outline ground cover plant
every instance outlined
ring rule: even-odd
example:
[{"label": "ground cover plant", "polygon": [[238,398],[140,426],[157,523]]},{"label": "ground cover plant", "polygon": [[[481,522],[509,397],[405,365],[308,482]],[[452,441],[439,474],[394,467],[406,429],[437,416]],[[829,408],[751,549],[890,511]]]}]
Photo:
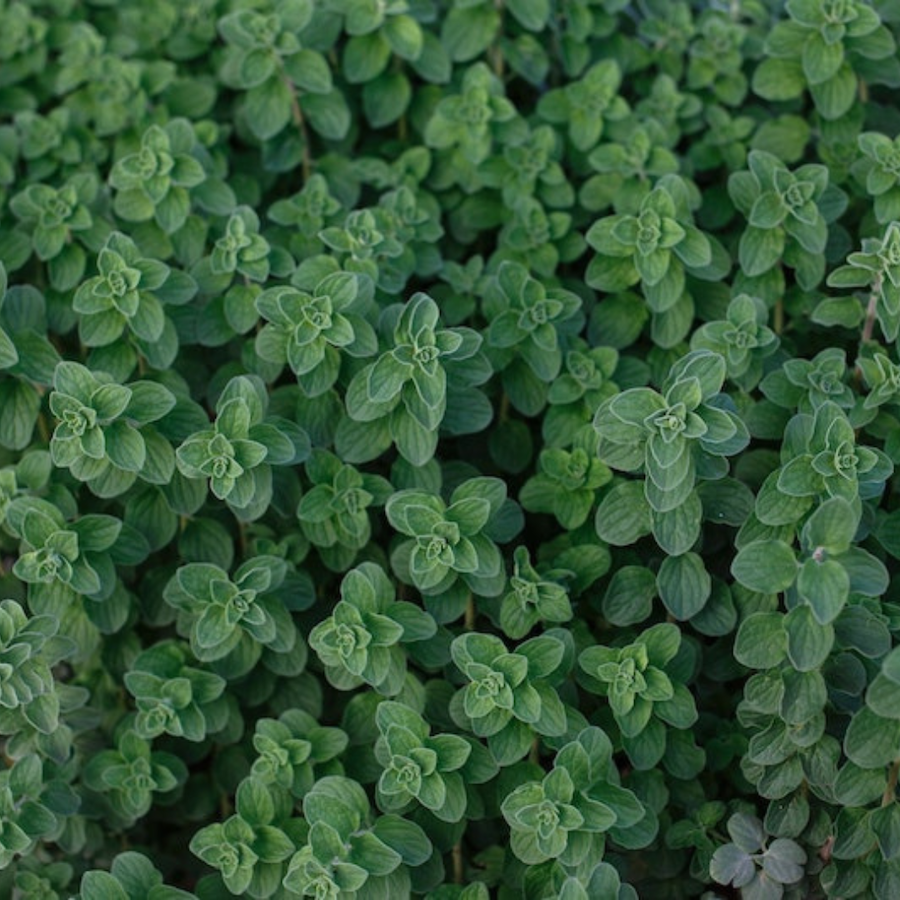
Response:
[{"label": "ground cover plant", "polygon": [[900,898],[900,648],[900,496],[894,469],[900,458],[900,1],[863,0],[0,0],[0,896],[23,900],[292,900],[548,900]]}]

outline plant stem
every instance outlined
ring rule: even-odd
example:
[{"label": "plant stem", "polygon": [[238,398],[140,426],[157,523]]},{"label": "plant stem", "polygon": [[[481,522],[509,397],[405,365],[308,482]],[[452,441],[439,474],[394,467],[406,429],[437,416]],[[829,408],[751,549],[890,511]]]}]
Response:
[{"label": "plant stem", "polygon": [[529,753],[529,762],[539,765],[540,763],[540,737],[535,735]]},{"label": "plant stem", "polygon": [[883,284],[883,273],[878,272],[873,282],[866,310],[866,315],[860,342],[861,345],[871,340],[873,335],[875,322],[877,318],[877,305],[880,298]]},{"label": "plant stem", "polygon": [[473,595],[470,591],[468,595],[465,612],[464,623],[465,630],[470,631],[474,630],[476,620],[477,612]]},{"label": "plant stem", "polygon": [[900,775],[900,759],[897,759],[890,765],[887,784],[882,799],[881,807],[889,806],[895,799],[898,780],[898,775]]},{"label": "plant stem", "polygon": [[776,302],[774,310],[774,318],[773,327],[776,334],[781,334],[784,326],[784,307],[782,298],[779,298]]},{"label": "plant stem", "polygon": [[464,884],[464,863],[461,840],[454,845],[452,850],[453,870],[454,884]]},{"label": "plant stem", "polygon": [[[861,333],[857,361],[861,355],[864,345],[872,339],[875,323],[877,319],[877,308],[883,285],[883,273],[878,272],[872,284],[867,306],[863,328]],[[857,386],[861,385],[863,377],[862,370],[857,362],[854,373],[854,379]]]},{"label": "plant stem", "polygon": [[45,414],[42,411],[37,418],[37,427],[42,441],[49,444],[50,438],[50,431]]},{"label": "plant stem", "polygon": [[300,132],[303,145],[302,158],[302,170],[304,182],[308,181],[312,172],[312,158],[310,152],[309,134],[299,101],[298,94],[295,86],[289,77],[283,74],[283,82],[287,87],[290,95],[292,118],[295,125]]},{"label": "plant stem", "polygon": [[[495,44],[491,49],[490,54],[494,73],[498,78],[502,80],[505,72],[505,63],[503,53],[499,44]],[[503,17],[504,13],[503,0],[494,0],[494,4],[500,17],[498,31],[498,35],[502,35],[503,29]]]}]

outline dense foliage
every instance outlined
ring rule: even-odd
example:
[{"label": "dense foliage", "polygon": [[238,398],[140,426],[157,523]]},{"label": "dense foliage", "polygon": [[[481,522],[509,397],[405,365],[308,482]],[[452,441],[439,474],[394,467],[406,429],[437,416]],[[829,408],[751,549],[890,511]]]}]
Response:
[{"label": "dense foliage", "polygon": [[900,486],[893,473],[900,456],[900,0],[0,0],[0,895],[18,900],[293,900],[619,900],[701,898],[900,898],[900,580]]}]

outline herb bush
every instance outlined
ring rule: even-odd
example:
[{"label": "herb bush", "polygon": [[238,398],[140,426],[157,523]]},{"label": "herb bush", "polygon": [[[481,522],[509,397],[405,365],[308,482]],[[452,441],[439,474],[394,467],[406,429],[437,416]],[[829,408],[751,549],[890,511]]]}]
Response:
[{"label": "herb bush", "polygon": [[91,0],[0,0],[0,597],[0,896],[33,900],[221,900],[225,898],[625,900],[629,898],[900,898],[900,583],[900,501],[892,473],[900,455],[900,76],[898,0]]}]

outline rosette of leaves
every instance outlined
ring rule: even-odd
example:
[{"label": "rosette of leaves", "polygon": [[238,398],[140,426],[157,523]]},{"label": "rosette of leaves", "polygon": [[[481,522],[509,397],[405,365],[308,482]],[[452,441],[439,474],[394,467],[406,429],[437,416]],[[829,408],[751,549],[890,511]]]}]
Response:
[{"label": "rosette of leaves", "polygon": [[593,149],[588,156],[589,165],[599,174],[586,178],[579,193],[580,203],[592,213],[612,205],[618,212],[637,214],[642,201],[652,188],[653,180],[679,171],[678,159],[673,152],[652,137],[648,129],[631,119],[626,119],[618,126],[615,140],[605,141]]},{"label": "rosette of leaves", "polygon": [[740,294],[729,302],[724,320],[708,322],[698,328],[691,337],[691,349],[706,349],[719,354],[725,359],[728,377],[745,390],[750,390],[758,384],[763,374],[763,361],[776,351],[779,342],[776,334],[767,326],[768,308],[761,299],[744,294]]},{"label": "rosette of leaves", "polygon": [[223,231],[213,244],[211,254],[203,258],[190,270],[205,293],[214,294],[227,289],[236,275],[242,276],[245,282],[265,282],[275,266],[277,275],[288,275],[291,269],[278,266],[279,256],[261,234],[259,217],[249,206],[241,205],[234,209],[225,222]]},{"label": "rosette of leaves", "polygon": [[[638,283],[650,310],[656,316],[668,313],[684,302],[686,274],[707,280],[717,280],[725,275],[730,267],[730,260],[715,251],[711,239],[693,224],[688,192],[679,176],[663,176],[643,199],[636,215],[618,214],[599,219],[591,226],[586,235],[587,242],[597,252],[587,268],[586,281],[594,288],[613,293],[622,291]],[[687,321],[677,337],[660,332],[656,339],[664,339],[664,346],[673,345],[682,339],[689,325]]]},{"label": "rosette of leaves", "polygon": [[319,780],[303,800],[303,813],[310,827],[306,844],[293,854],[283,883],[285,888],[296,895],[338,899],[345,895],[374,896],[405,896],[411,893],[408,866],[419,866],[429,858],[433,850],[431,843],[418,825],[395,815],[383,815],[374,819],[366,792],[358,783],[342,776],[328,776]]},{"label": "rosette of leaves", "polygon": [[598,143],[603,134],[605,123],[621,121],[627,117],[630,111],[627,102],[619,94],[622,78],[621,68],[615,59],[604,59],[590,67],[579,80],[572,82],[561,88],[555,88],[542,95],[537,106],[539,116],[552,124],[566,126],[568,137],[574,147],[582,153],[589,151]]},{"label": "rosette of leaves", "polygon": [[503,387],[514,406],[527,415],[537,414],[546,400],[547,387],[559,374],[563,361],[562,341],[565,336],[576,334],[582,324],[581,297],[563,288],[547,287],[529,274],[526,267],[517,262],[503,261],[489,284],[483,302],[484,315],[490,320],[487,336],[495,371],[503,371]]},{"label": "rosette of leaves", "polygon": [[542,437],[546,448],[567,447],[576,441],[577,437],[585,426],[589,426],[595,411],[602,402],[619,392],[619,387],[613,379],[619,362],[619,353],[612,347],[589,347],[581,341],[576,341],[573,348],[567,351],[564,357],[562,370],[550,385],[547,394],[549,408],[544,412],[542,424]]},{"label": "rosette of leaves", "polygon": [[[278,135],[293,120],[297,123],[307,120],[311,127],[329,139],[341,140],[349,126],[350,118],[343,97],[334,89],[331,70],[326,60],[318,50],[303,46],[299,35],[312,21],[315,10],[313,0],[277,0],[264,10],[238,9],[218,19],[218,30],[228,46],[219,73],[224,85],[245,93],[239,110],[247,126],[257,139],[266,141]],[[298,121],[295,109],[297,105],[302,118]]]},{"label": "rosette of leaves", "polygon": [[445,231],[441,225],[440,206],[435,196],[421,189],[404,184],[382,195],[378,207],[387,212],[384,222],[388,238],[396,241],[402,249],[401,253],[381,261],[378,274],[378,287],[389,292],[401,292],[412,276],[429,277],[439,272],[443,264],[438,244]]},{"label": "rosette of leaves", "polygon": [[394,586],[379,565],[366,561],[346,574],[341,582],[341,600],[336,604],[333,614],[316,625],[310,633],[308,641],[323,663],[327,679],[340,690],[348,690],[366,682],[384,696],[394,696],[403,688],[406,671],[406,658],[400,643],[426,640],[436,633],[436,625],[431,616],[411,603],[396,600]]},{"label": "rosette of leaves", "polygon": [[322,726],[314,717],[300,709],[294,708],[285,711],[277,719],[263,718],[257,721],[252,741],[256,755],[251,768],[251,776],[261,783],[287,790],[298,800],[306,795],[315,783],[317,768],[332,769],[328,764],[340,756],[348,745],[347,733],[338,728]]},{"label": "rosette of leaves", "polygon": [[[7,369],[16,365],[19,361],[19,351],[10,336],[4,328],[0,326],[0,369]],[[5,266],[0,261],[0,313],[2,313],[3,304],[7,294],[8,278]]]},{"label": "rosette of leaves", "polygon": [[508,260],[526,265],[542,278],[552,278],[560,264],[573,261],[582,255],[585,249],[585,243],[581,233],[572,229],[572,217],[570,213],[545,209],[539,200],[530,197],[520,200],[498,235],[502,248],[497,254],[498,259]]},{"label": "rosette of leaves", "polygon": [[570,838],[575,845],[575,837],[605,831],[615,820],[614,814],[602,804],[576,795],[573,780],[565,768],[555,768],[540,782],[529,782],[516,788],[504,798],[501,810],[511,829],[511,849],[518,858],[528,865],[536,865],[551,859],[560,859],[564,864],[570,862],[568,851]]},{"label": "rosette of leaves", "polygon": [[282,583],[287,572],[287,562],[277,557],[260,555],[253,557],[239,566],[231,577],[221,567],[208,563],[191,563],[181,566],[167,583],[163,593],[165,601],[179,612],[177,624],[179,633],[189,635],[192,653],[202,662],[223,661],[216,669],[233,679],[249,671],[262,654],[264,646],[275,653],[285,654],[290,652],[299,638],[297,630],[285,605],[274,593]]},{"label": "rosette of leaves", "polygon": [[[120,340],[125,331],[132,336],[142,354],[163,368],[169,365],[162,360],[175,356],[178,344],[172,323],[167,320],[162,300],[172,298],[182,302],[188,300],[197,289],[193,282],[184,272],[174,275],[168,265],[158,259],[145,257],[132,239],[120,232],[112,232],[97,256],[97,275],[87,279],[76,289],[72,307],[79,315],[79,336],[84,343],[93,347],[105,347]],[[167,350],[154,350],[153,345],[160,342],[174,345]]]},{"label": "rosette of leaves", "polygon": [[708,89],[721,102],[729,106],[739,106],[747,94],[748,83],[743,71],[743,61],[742,48],[748,35],[747,25],[735,20],[724,11],[717,9],[705,9],[698,17],[695,25],[696,31],[688,49],[687,86],[692,89]]},{"label": "rosette of leaves", "polygon": [[214,822],[198,830],[190,840],[189,850],[208,865],[217,870],[226,889],[233,895],[266,898],[278,893],[285,870],[285,862],[297,848],[291,836],[281,827],[290,814],[289,809],[267,786],[251,775],[239,784],[235,798],[235,813],[221,822]]},{"label": "rosette of leaves", "polygon": [[[641,125],[647,129],[656,141],[670,148],[675,146],[686,129],[690,130],[697,117],[702,114],[704,103],[702,98],[691,92],[683,90],[681,82],[667,72],[660,72],[651,83],[648,91],[634,106],[634,116]],[[656,19],[664,29],[668,28],[667,16],[668,8],[661,7]]]},{"label": "rosette of leaves", "polygon": [[409,14],[410,6],[407,0],[389,0],[381,4],[371,3],[366,0],[337,0],[336,9],[344,14],[344,29],[349,36],[342,58],[344,74],[351,83],[371,82],[382,74],[394,54],[407,61],[415,61],[420,55],[423,45],[423,34],[420,24]]},{"label": "rosette of leaves", "polygon": [[645,630],[630,644],[618,647],[596,645],[583,650],[577,662],[587,677],[582,680],[588,690],[607,699],[612,716],[621,731],[624,748],[633,762],[641,768],[652,768],[664,754],[667,742],[666,726],[681,730],[690,728],[697,719],[697,711],[693,696],[685,684],[676,660],[682,641],[681,630],[674,623],[660,623]]},{"label": "rosette of leaves", "polygon": [[[15,856],[28,857],[40,840],[50,841],[62,831],[60,819],[48,807],[47,787],[57,787],[44,783],[42,760],[38,754],[30,754],[11,762],[0,774],[0,866],[7,869]],[[55,805],[51,797],[49,804]]]},{"label": "rosette of leaves", "polygon": [[[733,171],[745,168],[748,150],[748,144],[757,127],[758,122],[749,116],[733,116],[725,108],[718,106],[710,106],[704,111],[707,128],[703,138],[691,147],[689,154],[698,171],[708,171],[717,169],[724,165],[728,170]],[[798,117],[797,122],[803,123]]]},{"label": "rosette of leaves", "polygon": [[341,201],[332,195],[327,181],[321,173],[315,173],[308,178],[299,192],[291,196],[277,200],[268,208],[267,215],[269,219],[287,230],[289,249],[296,258],[301,259],[312,256],[322,251],[323,245],[318,236],[320,231],[332,224],[342,209]]},{"label": "rosette of leaves", "polygon": [[547,125],[540,125],[503,145],[502,154],[487,158],[479,167],[479,175],[486,186],[500,189],[504,204],[509,208],[514,208],[526,198],[534,197],[547,207],[554,209],[570,207],[575,201],[573,186],[569,183],[559,160],[560,153],[553,128]]},{"label": "rosette of leaves", "polygon": [[228,706],[223,694],[226,683],[219,675],[189,665],[189,658],[180,642],[169,640],[159,642],[139,654],[124,677],[125,687],[135,699],[137,710],[133,727],[138,736],[151,741],[163,733],[197,742],[203,741],[207,735],[222,729],[228,715]]},{"label": "rosette of leaves", "polygon": [[490,70],[484,62],[477,62],[466,69],[461,82],[459,93],[449,95],[440,100],[425,127],[424,142],[430,148],[450,151],[447,166],[457,180],[463,182],[476,176],[476,167],[490,156],[494,142],[503,132],[503,126],[516,118],[516,108],[505,96],[503,84]]},{"label": "rosette of leaves", "polygon": [[743,273],[751,278],[762,276],[782,263],[792,268],[799,284],[805,290],[813,290],[825,275],[825,248],[828,237],[828,224],[822,210],[826,200],[831,200],[830,207],[834,207],[835,188],[827,194],[829,174],[827,166],[815,164],[804,165],[792,172],[773,154],[755,149],[748,154],[749,171],[734,172],[728,179],[728,189],[731,199],[749,224],[741,236],[738,251],[739,262]]},{"label": "rosette of leaves", "polygon": [[765,612],[752,614],[739,629],[736,654],[751,661],[760,637],[768,641],[767,652],[774,657],[780,647],[782,659],[786,650],[794,667],[805,671],[822,661],[822,648],[830,649],[834,636],[830,628],[848,603],[851,593],[861,596],[877,596],[887,587],[888,573],[884,564],[864,548],[853,545],[861,516],[854,504],[837,495],[819,504],[805,521],[800,532],[801,562],[790,543],[770,538],[751,541],[742,546],[732,563],[732,573],[737,581],[749,590],[770,594],[792,589],[790,611],[785,617]]},{"label": "rosette of leaves", "polygon": [[667,513],[685,502],[695,487],[698,462],[711,458],[721,460],[740,451],[749,442],[749,435],[741,419],[723,404],[719,395],[726,372],[726,363],[722,356],[707,350],[694,350],[683,357],[670,370],[661,394],[649,388],[631,388],[604,402],[595,414],[594,425],[600,437],[598,455],[612,468],[633,472],[643,469],[645,496],[651,508],[658,513]]},{"label": "rosette of leaves", "polygon": [[453,696],[449,710],[455,721],[478,736],[487,738],[489,748],[500,765],[510,765],[526,755],[536,736],[558,737],[566,731],[566,711],[552,682],[564,675],[566,646],[563,641],[551,634],[545,634],[518,645],[514,652],[509,652],[502,640],[494,635],[470,632],[458,636],[451,644],[452,661],[469,682]]},{"label": "rosette of leaves", "polygon": [[665,833],[666,846],[675,850],[690,848],[694,851],[690,865],[691,876],[703,881],[707,876],[711,859],[717,847],[716,828],[727,814],[727,805],[720,801],[708,801],[691,811],[689,816],[678,820],[669,826]]},{"label": "rosette of leaves", "polygon": [[98,497],[113,497],[122,494],[139,478],[153,484],[167,484],[172,477],[175,459],[171,447],[151,423],[160,421],[176,404],[175,396],[164,386],[155,382],[140,381],[125,385],[116,383],[112,377],[101,371],[93,371],[78,363],[63,360],[55,368],[49,406],[58,421],[50,440],[50,454],[54,465],[69,470],[76,479],[86,483]]},{"label": "rosette of leaves", "polygon": [[314,486],[302,496],[297,509],[297,517],[304,534],[319,551],[323,562],[334,571],[344,571],[349,568],[357,554],[369,541],[371,534],[370,508],[383,506],[393,491],[391,484],[383,477],[368,473],[362,473],[353,467],[343,464],[339,458],[325,450],[315,449],[304,467]]},{"label": "rosette of leaves", "polygon": [[70,864],[60,861],[49,863],[39,863],[30,857],[25,857],[18,863],[15,878],[15,886],[24,896],[33,897],[37,900],[59,900],[64,895],[73,877],[73,869]]},{"label": "rosette of leaves", "polygon": [[765,41],[766,59],[756,68],[752,83],[754,93],[768,100],[783,101],[800,97],[805,89],[809,90],[819,114],[826,120],[840,119],[849,112],[857,96],[859,74],[868,80],[896,85],[897,68],[890,63],[896,46],[892,33],[883,25],[877,10],[861,0],[789,0],[785,7],[790,19],[776,23]]},{"label": "rosette of leaves", "polygon": [[[155,900],[193,900],[195,894],[163,884],[163,876],[146,856],[133,850],[119,853],[112,861],[109,872],[97,869],[85,872],[81,877],[79,900],[140,900],[144,898]],[[46,896],[35,894],[42,900],[57,900],[56,895]]]},{"label": "rosette of leaves", "polygon": [[900,392],[900,367],[882,352],[876,352],[872,358],[858,358],[857,367],[862,374],[869,391],[863,405],[865,409],[874,409],[888,403],[897,403]]},{"label": "rosette of leaves", "polygon": [[862,250],[849,253],[846,264],[830,272],[826,281],[830,287],[847,288],[863,288],[866,307],[856,298],[826,298],[817,307],[815,315],[817,321],[832,322],[854,328],[865,318],[867,336],[871,338],[874,322],[878,322],[886,339],[893,342],[900,332],[900,221],[888,225],[882,238],[867,237],[862,239]]},{"label": "rosette of leaves", "polygon": [[97,178],[88,172],[70,177],[60,188],[42,183],[33,183],[9,199],[9,208],[30,235],[30,247],[39,260],[48,263],[47,269],[52,285],[56,290],[65,291],[75,286],[83,276],[86,263],[86,256],[81,246],[72,240],[82,233],[91,231],[94,223],[89,207],[95,201],[98,191]]},{"label": "rosette of leaves", "polygon": [[86,788],[105,796],[114,819],[126,827],[147,814],[153,802],[153,795],[171,793],[187,780],[188,772],[185,763],[178,757],[166,752],[152,750],[150,742],[142,738],[133,730],[126,730],[118,738],[115,749],[102,750],[91,757],[84,765],[82,775]]},{"label": "rosette of leaves", "polygon": [[762,822],[751,814],[737,813],[729,818],[726,825],[731,841],[717,848],[710,863],[710,874],[717,883],[738,888],[747,900],[764,900],[783,896],[786,888],[798,882],[804,877],[807,854],[795,840],[779,837],[769,842]]},{"label": "rosette of leaves", "polygon": [[[519,502],[526,511],[552,514],[564,529],[573,530],[581,526],[587,519],[593,506],[598,490],[612,480],[612,471],[600,460],[578,443],[572,450],[558,449],[546,449],[541,452],[538,462],[539,472],[527,480],[519,493]],[[589,446],[593,442],[585,441]]]},{"label": "rosette of leaves", "polygon": [[796,498],[817,498],[840,497],[851,503],[859,497],[866,499],[880,497],[886,481],[893,471],[893,464],[883,451],[858,444],[855,430],[839,405],[829,400],[816,407],[814,415],[798,414],[789,423],[782,451],[783,464],[778,473],[777,488],[780,493]]},{"label": "rosette of leaves", "polygon": [[[433,457],[438,438],[438,431],[447,410],[448,363],[470,361],[479,352],[481,337],[469,328],[440,328],[440,311],[434,300],[425,293],[416,293],[405,306],[394,308],[391,348],[381,353],[376,361],[363,367],[352,379],[347,389],[346,406],[349,417],[339,428],[336,442],[339,452],[350,462],[362,462],[375,457],[393,441],[402,457],[414,465],[423,465]],[[352,453],[343,452],[343,443],[352,439],[355,447]],[[476,391],[476,400],[483,400],[482,395]]]},{"label": "rosette of leaves", "polygon": [[789,410],[799,409],[801,413],[812,414],[825,403],[831,403],[845,410],[851,409],[855,402],[855,394],[847,382],[848,372],[845,350],[835,347],[824,349],[810,361],[799,357],[785,361],[781,368],[770,372],[763,380],[760,386],[764,395],[776,405]]},{"label": "rosette of leaves", "polygon": [[620,874],[612,864],[605,862],[600,862],[579,875],[566,875],[564,868],[557,866],[550,869],[544,868],[544,873],[547,877],[548,883],[545,887],[541,900],[557,900],[562,897],[566,900],[590,900],[594,897],[609,897],[618,900],[637,900],[638,894],[630,884],[622,883]]},{"label": "rosette of leaves", "polygon": [[67,638],[57,635],[59,624],[57,619],[51,615],[28,616],[22,607],[13,599],[0,600],[0,724],[5,734],[14,734],[16,729],[10,727],[8,711],[20,711],[31,726],[46,734],[53,733],[57,729],[60,705],[51,668],[69,654],[73,643]]},{"label": "rosette of leaves", "polygon": [[58,106],[43,114],[30,109],[17,111],[12,117],[13,128],[18,139],[18,149],[22,159],[27,163],[29,175],[45,178],[81,159],[84,153],[80,138],[72,133],[72,120],[71,111],[65,107]]},{"label": "rosette of leaves", "polygon": [[281,364],[287,363],[297,377],[297,383],[307,397],[317,397],[329,390],[335,383],[340,372],[342,353],[354,357],[374,356],[378,349],[377,337],[372,327],[359,312],[364,299],[358,290],[359,278],[351,273],[336,272],[322,278],[311,293],[286,285],[265,290],[254,300],[257,309],[267,323],[256,335],[256,351],[262,359]]},{"label": "rosette of leaves", "polygon": [[23,497],[12,502],[8,510],[7,527],[23,542],[12,570],[16,577],[29,584],[30,604],[50,605],[59,615],[80,594],[99,601],[108,598],[116,587],[116,573],[110,553],[120,535],[122,523],[114,517],[102,514],[86,514],[73,521],[67,521],[56,506],[41,498]]},{"label": "rosette of leaves", "polygon": [[572,609],[565,583],[574,574],[565,569],[551,569],[542,573],[532,565],[527,547],[521,546],[515,548],[513,556],[513,573],[509,580],[509,590],[501,600],[499,619],[502,630],[510,638],[519,639],[527,635],[538,622],[561,623],[572,619]]},{"label": "rosette of leaves", "polygon": [[381,735],[375,745],[375,757],[383,769],[377,784],[376,799],[379,807],[386,812],[404,812],[415,800],[442,821],[459,822],[465,814],[467,800],[465,783],[459,770],[464,766],[471,753],[471,745],[461,736],[450,734],[431,735],[428,723],[411,708],[399,702],[383,701],[377,706],[375,720]]},{"label": "rosette of leaves", "polygon": [[0,58],[11,73],[5,77],[13,84],[26,80],[28,76],[42,71],[46,65],[47,55],[47,48],[44,41],[49,25],[46,19],[35,14],[29,7],[15,3],[5,4],[4,12],[8,26],[3,43],[0,47]]},{"label": "rosette of leaves", "polygon": [[191,210],[191,189],[201,184],[207,176],[200,161],[193,155],[197,141],[193,126],[187,119],[178,118],[170,121],[164,126],[152,125],[141,136],[139,149],[118,159],[110,172],[108,184],[116,190],[113,205],[116,215],[127,222],[147,222],[152,220],[167,234],[171,234],[183,226]]},{"label": "rosette of leaves", "polygon": [[502,802],[501,810],[511,829],[511,849],[520,860],[529,865],[538,865],[552,859],[570,870],[603,855],[605,833],[615,835],[631,828],[649,814],[634,794],[620,786],[618,773],[612,761],[613,749],[610,740],[600,728],[593,726],[582,730],[574,740],[564,745],[556,755],[553,768],[541,781],[529,781],[513,789]]},{"label": "rosette of leaves", "polygon": [[142,85],[146,63],[133,59],[125,59],[110,50],[106,39],[86,21],[75,21],[70,36],[59,57],[55,82],[68,94],[65,105],[72,111],[73,117],[96,137],[108,139],[122,131],[144,122],[150,97],[159,94],[168,79],[164,77]]},{"label": "rosette of leaves", "polygon": [[229,381],[216,402],[216,416],[213,427],[190,435],[177,449],[175,455],[179,471],[189,479],[209,479],[210,489],[216,498],[226,501],[230,509],[242,520],[249,521],[259,517],[269,506],[272,496],[272,465],[292,465],[303,461],[309,453],[309,439],[299,427],[284,419],[267,419],[268,395],[262,382],[254,376],[236,376]]},{"label": "rosette of leaves", "polygon": [[476,477],[463,482],[453,491],[448,504],[435,494],[413,489],[396,492],[388,499],[385,512],[392,527],[410,539],[399,542],[392,555],[392,565],[402,580],[412,584],[426,596],[435,596],[445,593],[461,578],[472,592],[485,596],[497,596],[502,590],[505,582],[500,551],[488,534],[491,524],[506,500],[506,484],[499,479],[488,477]]},{"label": "rosette of leaves", "polygon": [[857,139],[862,156],[852,167],[853,176],[864,186],[867,193],[874,197],[873,206],[875,216],[879,223],[886,224],[894,220],[900,219],[900,157],[900,138],[892,139],[878,132],[863,132]]},{"label": "rosette of leaves", "polygon": [[342,267],[348,271],[367,276],[383,290],[394,291],[403,287],[394,284],[390,277],[388,265],[390,260],[394,260],[404,254],[404,245],[392,234],[394,225],[390,212],[384,207],[379,206],[370,208],[356,209],[347,213],[342,224],[324,228],[319,233],[319,238],[326,246],[340,255]]}]

